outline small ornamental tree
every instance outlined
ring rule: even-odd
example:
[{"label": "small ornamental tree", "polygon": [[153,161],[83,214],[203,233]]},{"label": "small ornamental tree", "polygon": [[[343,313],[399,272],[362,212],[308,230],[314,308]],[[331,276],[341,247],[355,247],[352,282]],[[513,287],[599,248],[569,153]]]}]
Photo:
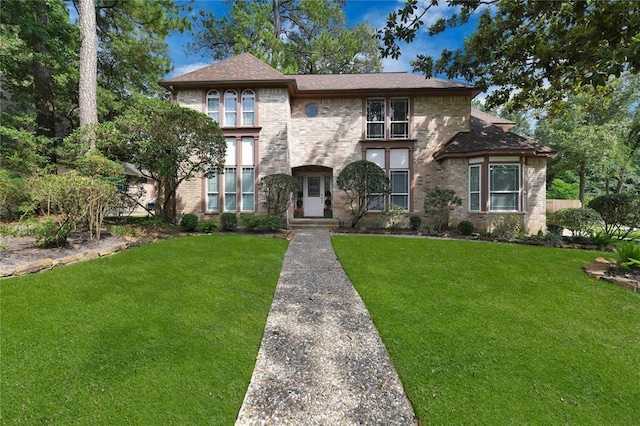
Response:
[{"label": "small ornamental tree", "polygon": [[424,210],[426,215],[434,217],[434,229],[439,232],[449,223],[449,213],[462,203],[462,199],[455,194],[455,190],[436,188],[426,194],[424,202]]},{"label": "small ornamental tree", "polygon": [[568,208],[557,210],[552,216],[552,222],[572,232],[572,238],[587,237],[591,234],[595,227],[602,223],[602,219],[599,213],[593,209],[588,207],[584,207],[582,208]]},{"label": "small ornamental tree", "polygon": [[226,146],[224,136],[218,124],[202,113],[155,99],[139,99],[112,123],[101,124],[96,131],[98,149],[110,158],[129,162],[135,165],[142,175],[155,181],[156,191],[156,215],[167,221],[173,221],[176,216],[175,206],[177,189],[182,182],[202,173],[207,178],[223,168]]},{"label": "small ornamental tree", "polygon": [[598,197],[589,202],[588,207],[593,209],[599,213],[604,221],[605,231],[609,236],[617,233],[619,239],[624,239],[635,229],[640,228],[640,196],[631,194],[611,194]]},{"label": "small ornamental tree", "polygon": [[267,211],[268,215],[277,216],[280,221],[288,208],[294,194],[300,190],[300,184],[298,179],[290,175],[284,174],[274,174],[263,177],[259,183],[259,189],[263,199],[262,204]]},{"label": "small ornamental tree", "polygon": [[351,227],[355,227],[364,214],[373,206],[379,203],[379,196],[389,194],[389,180],[384,170],[372,162],[365,160],[360,160],[349,164],[342,170],[338,176],[337,181],[338,188],[346,193],[348,200],[348,205],[352,218],[351,223]]}]

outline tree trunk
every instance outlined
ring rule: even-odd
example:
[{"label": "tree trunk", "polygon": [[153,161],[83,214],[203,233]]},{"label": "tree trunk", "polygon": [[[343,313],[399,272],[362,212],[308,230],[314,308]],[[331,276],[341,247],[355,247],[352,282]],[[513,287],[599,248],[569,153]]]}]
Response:
[{"label": "tree trunk", "polygon": [[79,82],[79,115],[81,128],[87,127],[88,132],[85,137],[91,152],[96,148],[95,134],[92,129],[92,126],[98,123],[97,108],[97,45],[96,40],[97,36],[96,21],[95,0],[79,0],[79,17],[81,41],[80,51]]}]

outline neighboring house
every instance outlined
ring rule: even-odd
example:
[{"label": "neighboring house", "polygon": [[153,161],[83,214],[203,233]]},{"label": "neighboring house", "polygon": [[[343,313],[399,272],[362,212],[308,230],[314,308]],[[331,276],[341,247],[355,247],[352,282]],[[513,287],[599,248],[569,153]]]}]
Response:
[{"label": "neighboring house", "polygon": [[[406,214],[423,216],[424,194],[437,187],[453,189],[465,201],[452,213],[451,224],[468,219],[480,229],[489,230],[496,213],[513,213],[519,216],[526,231],[536,232],[545,226],[546,160],[555,152],[507,131],[514,123],[471,109],[471,101],[479,92],[472,86],[405,73],[306,75],[283,75],[247,52],[221,62],[160,83],[171,92],[174,103],[205,113],[220,124],[227,141],[227,155],[224,173],[209,179],[193,179],[180,186],[178,212],[207,216],[228,212],[265,214],[256,185],[263,176],[279,173],[290,174],[300,179],[303,189],[296,202],[302,206],[297,213],[291,207],[288,216],[325,217],[330,204],[330,216],[346,221],[350,218],[344,195],[337,189],[336,179],[346,164],[363,159],[373,161],[387,172],[391,183],[391,192],[384,201],[385,206],[399,206]],[[364,222],[379,222],[379,213],[370,212]]]}]

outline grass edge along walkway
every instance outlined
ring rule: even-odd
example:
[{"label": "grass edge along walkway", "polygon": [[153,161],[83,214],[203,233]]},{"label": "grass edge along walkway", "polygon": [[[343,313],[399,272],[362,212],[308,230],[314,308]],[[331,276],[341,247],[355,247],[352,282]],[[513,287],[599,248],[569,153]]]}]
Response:
[{"label": "grass edge along walkway", "polygon": [[2,423],[111,424],[233,424],[250,379],[287,244],[286,240],[256,237],[215,235],[177,238],[132,249],[116,255],[29,276],[0,280],[0,341],[1,347],[0,386]]},{"label": "grass edge along walkway", "polygon": [[419,418],[425,424],[635,424],[640,414],[640,295],[589,277],[581,269],[582,265],[601,255],[612,257],[610,253],[478,242],[362,236],[333,236],[332,241],[339,260],[365,303],[379,331]]}]

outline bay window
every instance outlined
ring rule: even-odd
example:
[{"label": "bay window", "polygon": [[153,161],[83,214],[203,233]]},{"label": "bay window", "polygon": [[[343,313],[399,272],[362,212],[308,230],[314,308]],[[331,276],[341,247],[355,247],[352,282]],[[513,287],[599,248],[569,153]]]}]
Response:
[{"label": "bay window", "polygon": [[490,189],[489,193],[490,197],[490,211],[519,211],[520,179],[520,166],[517,164],[491,164],[489,167],[489,183]]},{"label": "bay window", "polygon": [[469,211],[481,211],[481,176],[481,165],[471,165],[469,168]]}]

